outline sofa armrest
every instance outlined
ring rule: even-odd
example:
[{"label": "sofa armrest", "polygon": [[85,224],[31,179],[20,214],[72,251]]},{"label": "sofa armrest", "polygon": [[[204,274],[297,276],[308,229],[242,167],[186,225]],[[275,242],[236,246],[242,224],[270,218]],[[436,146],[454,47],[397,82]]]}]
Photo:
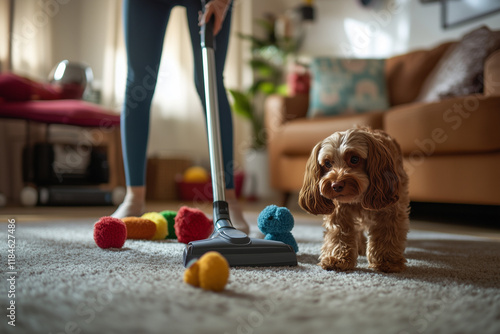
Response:
[{"label": "sofa armrest", "polygon": [[488,96],[489,95],[500,95],[500,50],[497,50],[488,57],[485,62],[484,69],[484,94]]},{"label": "sofa armrest", "polygon": [[291,120],[305,117],[307,113],[309,102],[309,95],[303,94],[305,95],[298,95],[290,97],[278,95],[271,95],[266,99],[264,108],[265,108],[264,123],[267,133],[268,139],[272,141],[273,134],[277,132],[282,125]]}]

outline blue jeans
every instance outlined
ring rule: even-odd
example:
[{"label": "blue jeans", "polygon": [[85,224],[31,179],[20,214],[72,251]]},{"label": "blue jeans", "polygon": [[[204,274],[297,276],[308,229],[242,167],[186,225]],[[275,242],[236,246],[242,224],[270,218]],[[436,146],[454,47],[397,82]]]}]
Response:
[{"label": "blue jeans", "polygon": [[[124,108],[121,115],[121,129],[123,156],[127,186],[145,186],[146,155],[149,132],[150,110],[152,100],[156,85],[166,29],[172,8],[178,5],[184,6],[186,9],[194,60],[194,79],[197,91],[205,110],[205,96],[200,39],[198,20],[198,12],[202,10],[201,0],[124,0],[124,33],[128,65],[128,69]],[[223,72],[228,46],[231,17],[231,10],[228,10],[222,29],[215,38],[216,77],[217,84],[222,150],[226,182],[226,188],[234,189],[233,166],[233,135],[231,111],[223,81]]]}]

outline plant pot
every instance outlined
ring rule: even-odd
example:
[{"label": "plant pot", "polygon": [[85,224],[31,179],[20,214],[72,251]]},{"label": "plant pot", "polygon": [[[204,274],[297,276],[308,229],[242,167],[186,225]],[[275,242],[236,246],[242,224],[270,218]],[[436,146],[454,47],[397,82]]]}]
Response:
[{"label": "plant pot", "polygon": [[245,180],[243,190],[244,197],[248,200],[258,200],[267,199],[276,196],[276,192],[271,188],[270,183],[268,152],[267,149],[248,149],[245,153]]}]

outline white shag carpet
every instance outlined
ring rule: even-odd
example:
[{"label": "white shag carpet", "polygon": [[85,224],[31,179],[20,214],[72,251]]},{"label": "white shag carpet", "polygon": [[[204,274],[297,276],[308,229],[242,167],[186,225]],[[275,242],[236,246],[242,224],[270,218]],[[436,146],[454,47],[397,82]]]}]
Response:
[{"label": "white shag carpet", "polygon": [[7,224],[0,224],[2,275],[0,286],[1,318],[0,333],[121,333],[218,333],[223,334],[292,333],[398,333],[500,333],[500,243],[484,239],[448,234],[411,231],[407,247],[408,269],[400,274],[382,274],[369,269],[366,258],[360,256],[357,270],[349,272],[326,272],[316,265],[322,238],[322,227],[298,225],[292,231],[300,246],[298,267],[246,268],[232,268],[228,285],[222,293],[209,292],[183,284],[182,252],[185,245],[172,241],[127,241],[122,249],[102,250],[93,242],[93,221],[80,220],[71,222],[16,223],[16,265],[18,273],[15,284],[16,327],[8,326],[7,309],[9,284],[7,280]]}]

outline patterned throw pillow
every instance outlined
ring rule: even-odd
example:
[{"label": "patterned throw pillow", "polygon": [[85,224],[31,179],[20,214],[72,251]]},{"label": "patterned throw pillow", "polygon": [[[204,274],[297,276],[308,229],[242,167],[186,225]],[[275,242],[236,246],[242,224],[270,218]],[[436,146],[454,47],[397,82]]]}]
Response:
[{"label": "patterned throw pillow", "polygon": [[384,73],[385,59],[352,59],[330,58],[315,58],[311,64],[311,72],[313,79],[310,97],[309,109],[307,116],[311,117],[361,113],[371,111],[383,110],[389,107],[386,84]]}]

